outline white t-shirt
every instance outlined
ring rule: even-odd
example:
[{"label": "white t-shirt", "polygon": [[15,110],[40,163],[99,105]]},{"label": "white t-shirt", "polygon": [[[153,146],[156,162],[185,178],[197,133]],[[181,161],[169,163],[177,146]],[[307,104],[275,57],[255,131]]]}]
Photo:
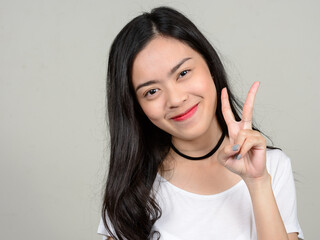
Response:
[{"label": "white t-shirt", "polygon": [[[163,178],[158,173],[154,185],[154,190],[156,193],[156,198],[162,210],[162,217],[154,223],[153,229],[160,232],[161,236],[161,240],[187,240],[191,239],[212,240],[257,240],[252,204],[251,199],[246,184],[242,180],[224,192],[212,195],[200,195],[186,191],[175,186]],[[272,178],[272,186],[278,207],[287,232],[299,232],[299,238],[304,239],[303,234],[297,219],[296,197],[295,188],[290,159],[281,150],[267,150],[267,169]],[[97,233],[108,236],[107,232],[101,220]]]}]

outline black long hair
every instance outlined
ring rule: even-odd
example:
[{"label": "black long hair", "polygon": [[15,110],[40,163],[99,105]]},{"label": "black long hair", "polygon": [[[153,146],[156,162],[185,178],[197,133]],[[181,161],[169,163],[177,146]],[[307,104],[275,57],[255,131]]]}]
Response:
[{"label": "black long hair", "polygon": [[183,42],[203,56],[213,77],[217,93],[217,104],[216,115],[221,128],[228,136],[228,130],[221,111],[221,91],[225,86],[228,92],[231,108],[236,120],[241,121],[240,114],[242,105],[235,97],[229,88],[225,71],[216,51],[208,41],[192,22],[176,10],[166,7],[154,8],[150,13],[145,13],[135,18],[126,25],[115,38],[110,50],[107,77],[107,101],[110,137],[111,141],[109,169],[105,190],[102,211],[103,220],[107,230],[114,239],[147,240],[153,236],[152,225],[161,217],[161,210],[152,193],[152,187],[158,171],[161,167],[162,162],[170,147],[171,136],[151,123],[138,104],[133,88],[131,79],[133,62],[138,53],[156,36],[162,36],[174,38]]}]

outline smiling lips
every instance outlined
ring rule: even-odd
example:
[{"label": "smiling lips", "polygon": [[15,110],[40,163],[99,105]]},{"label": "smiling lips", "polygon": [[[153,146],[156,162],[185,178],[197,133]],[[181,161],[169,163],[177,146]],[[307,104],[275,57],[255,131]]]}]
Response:
[{"label": "smiling lips", "polygon": [[191,117],[196,112],[198,105],[197,103],[196,105],[192,107],[192,108],[188,110],[184,113],[176,116],[172,118],[175,121],[182,121],[187,119]]}]

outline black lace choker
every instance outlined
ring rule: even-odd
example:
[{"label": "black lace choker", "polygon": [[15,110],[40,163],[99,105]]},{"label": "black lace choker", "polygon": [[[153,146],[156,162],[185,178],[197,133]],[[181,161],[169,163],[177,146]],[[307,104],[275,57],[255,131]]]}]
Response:
[{"label": "black lace choker", "polygon": [[207,158],[211,156],[218,150],[224,139],[225,135],[225,134],[223,131],[222,134],[216,146],[207,154],[203,156],[199,157],[193,157],[186,155],[182,153],[178,150],[176,149],[172,143],[171,141],[171,145],[170,143],[172,149],[179,155],[183,157],[184,158],[191,160],[202,160]]}]

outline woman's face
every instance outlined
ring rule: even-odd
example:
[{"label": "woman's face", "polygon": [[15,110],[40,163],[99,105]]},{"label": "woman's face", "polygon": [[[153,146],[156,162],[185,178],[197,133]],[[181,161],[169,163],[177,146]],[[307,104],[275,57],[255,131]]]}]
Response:
[{"label": "woman's face", "polygon": [[176,39],[159,36],[150,41],[147,45],[136,57],[133,64],[132,79],[134,89],[136,93],[137,99],[143,111],[153,124],[168,133],[174,138],[186,140],[195,140],[208,132],[217,123],[215,114],[217,101],[216,96],[216,91],[214,83],[207,65],[202,56],[187,45]]}]

